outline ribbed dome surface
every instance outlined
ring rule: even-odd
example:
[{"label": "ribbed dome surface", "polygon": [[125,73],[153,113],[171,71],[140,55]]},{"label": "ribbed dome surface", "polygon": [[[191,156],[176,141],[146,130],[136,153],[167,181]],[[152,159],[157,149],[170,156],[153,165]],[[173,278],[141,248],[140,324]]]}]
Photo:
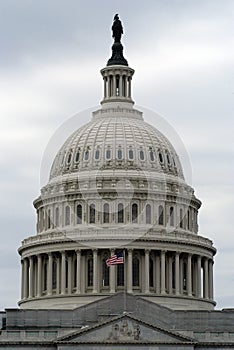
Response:
[{"label": "ribbed dome surface", "polygon": [[75,131],[66,141],[56,156],[50,174],[50,179],[69,173],[85,170],[99,169],[105,166],[115,163],[119,166],[122,164],[127,168],[137,167],[146,170],[151,170],[177,176],[182,179],[184,179],[181,165],[178,157],[172,145],[164,135],[152,126],[143,121],[141,112],[134,109],[113,109],[95,111],[92,121]]}]

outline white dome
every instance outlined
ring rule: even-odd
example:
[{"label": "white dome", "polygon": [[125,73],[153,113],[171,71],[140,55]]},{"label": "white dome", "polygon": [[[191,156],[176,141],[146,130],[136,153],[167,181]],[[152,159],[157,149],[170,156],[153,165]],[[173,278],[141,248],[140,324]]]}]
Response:
[{"label": "white dome", "polygon": [[141,169],[176,176],[184,180],[181,164],[173,146],[164,135],[155,128],[145,122],[142,117],[142,113],[134,109],[124,108],[119,106],[102,109],[94,112],[92,121],[86,124],[71,135],[64,144],[56,156],[51,170],[50,177],[51,180],[59,176],[83,171],[108,168],[108,164],[113,168],[115,163],[119,169],[121,165],[126,169],[140,168]]}]

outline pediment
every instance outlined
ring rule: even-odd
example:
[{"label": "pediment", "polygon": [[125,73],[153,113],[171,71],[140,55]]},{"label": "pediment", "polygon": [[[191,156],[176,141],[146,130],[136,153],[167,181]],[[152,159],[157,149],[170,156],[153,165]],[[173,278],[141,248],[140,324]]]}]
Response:
[{"label": "pediment", "polygon": [[128,315],[121,315],[110,320],[103,322],[91,327],[87,327],[71,334],[60,338],[58,343],[80,343],[84,344],[93,343],[139,343],[178,344],[189,344],[194,343],[192,339],[183,336],[177,333],[147,323]]}]

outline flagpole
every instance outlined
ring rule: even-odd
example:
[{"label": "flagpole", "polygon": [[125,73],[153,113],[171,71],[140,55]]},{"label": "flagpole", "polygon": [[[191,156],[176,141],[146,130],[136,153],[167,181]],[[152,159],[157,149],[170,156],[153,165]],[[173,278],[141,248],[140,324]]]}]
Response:
[{"label": "flagpole", "polygon": [[127,307],[126,302],[127,302],[126,298],[127,284],[126,266],[127,265],[126,263],[126,259],[125,248],[124,251],[124,312],[126,312]]}]

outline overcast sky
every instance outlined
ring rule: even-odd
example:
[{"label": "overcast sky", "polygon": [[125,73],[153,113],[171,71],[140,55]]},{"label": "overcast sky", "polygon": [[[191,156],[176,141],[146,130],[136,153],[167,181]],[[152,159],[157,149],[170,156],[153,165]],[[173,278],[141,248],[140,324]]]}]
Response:
[{"label": "overcast sky", "polygon": [[233,115],[234,79],[233,58],[234,0],[177,0],[115,1],[115,6],[112,1],[46,0],[0,0],[0,111],[1,123],[0,134],[1,198],[0,209],[1,231],[0,262],[0,309],[17,306],[17,302],[20,298],[20,258],[17,251],[22,239],[35,234],[36,216],[31,202],[39,195],[41,161],[48,142],[62,123],[75,113],[97,105],[102,98],[102,80],[99,70],[105,66],[110,56],[112,41],[110,30],[114,14],[118,12],[124,27],[124,53],[130,65],[136,71],[133,80],[133,97],[137,105],[146,107],[162,115],[178,133],[186,148],[192,165],[193,175],[189,182],[195,189],[196,195],[203,203],[199,216],[199,234],[211,238],[218,250],[215,260],[215,297],[219,308],[234,307],[234,232],[232,223],[234,203],[234,120]]}]

